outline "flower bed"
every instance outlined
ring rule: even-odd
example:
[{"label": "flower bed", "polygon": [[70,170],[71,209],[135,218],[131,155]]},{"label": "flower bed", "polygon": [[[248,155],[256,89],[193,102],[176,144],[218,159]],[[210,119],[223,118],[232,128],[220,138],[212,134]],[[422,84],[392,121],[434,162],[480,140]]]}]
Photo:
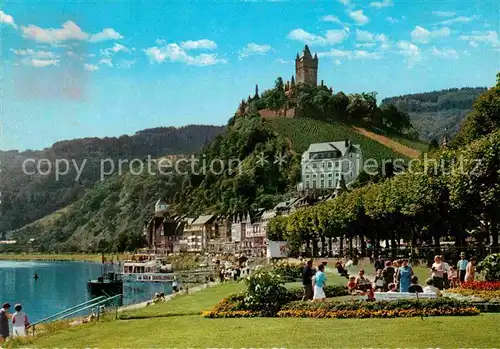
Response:
[{"label": "flower bed", "polygon": [[277,316],[282,317],[304,317],[327,318],[367,318],[398,317],[454,315],[476,315],[480,312],[477,308],[456,300],[448,299],[430,299],[421,301],[415,300],[403,300],[389,301],[367,302],[360,301],[352,302],[325,302],[321,303],[299,302],[293,302],[285,306],[278,312]]},{"label": "flower bed", "polygon": [[489,290],[467,289],[450,289],[445,293],[456,294],[466,297],[470,297],[470,301],[487,302],[491,302],[500,303],[500,290]]},{"label": "flower bed", "polygon": [[[324,291],[327,298],[329,298],[349,295],[349,291],[348,293],[346,286],[340,286],[328,285],[324,287]],[[298,288],[293,288],[289,290],[290,295],[288,301],[295,301],[302,300],[303,294],[304,293],[303,288],[297,287]]]},{"label": "flower bed", "polygon": [[319,303],[315,303],[307,301],[294,301],[282,306],[280,310],[272,312],[253,309],[245,309],[244,298],[241,296],[232,296],[222,301],[210,311],[202,313],[204,317],[211,318],[246,317],[303,317],[326,318],[371,318],[394,317],[431,316],[445,316],[476,315],[480,312],[478,308],[457,300],[445,298],[433,299],[419,301],[417,300],[404,300],[371,302],[361,301],[350,302],[346,301],[341,302],[331,301]]},{"label": "flower bed", "polygon": [[461,289],[473,290],[490,291],[500,291],[500,281],[472,281],[474,282],[469,282],[461,284]]}]

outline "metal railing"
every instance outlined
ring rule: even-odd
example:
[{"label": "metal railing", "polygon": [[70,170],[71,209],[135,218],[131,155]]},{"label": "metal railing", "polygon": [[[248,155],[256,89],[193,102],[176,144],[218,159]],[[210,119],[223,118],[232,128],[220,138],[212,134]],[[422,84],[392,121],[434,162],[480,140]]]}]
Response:
[{"label": "metal railing", "polygon": [[110,297],[101,296],[74,306],[58,313],[43,319],[34,323],[29,326],[32,331],[33,337],[36,332],[36,325],[49,322],[61,320],[77,314],[90,309],[96,308],[96,320],[98,321],[100,317],[101,313],[101,305],[108,304],[112,301],[116,301],[115,317],[117,318],[118,314],[118,310],[120,303],[121,297],[124,296],[121,294]]}]

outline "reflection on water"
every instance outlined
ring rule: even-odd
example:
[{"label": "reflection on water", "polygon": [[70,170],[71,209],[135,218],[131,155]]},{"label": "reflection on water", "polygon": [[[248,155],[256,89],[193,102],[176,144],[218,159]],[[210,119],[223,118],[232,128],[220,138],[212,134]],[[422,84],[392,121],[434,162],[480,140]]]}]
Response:
[{"label": "reflection on water", "polygon": [[[101,264],[82,262],[34,262],[0,261],[0,303],[8,302],[12,305],[18,303],[22,304],[32,323],[90,299],[91,297],[87,289],[87,280],[95,279],[103,273],[103,268]],[[171,284],[149,283],[125,283],[124,288],[124,304],[131,304],[151,299],[155,292],[171,293]],[[35,272],[39,277],[38,281],[33,278]]]}]

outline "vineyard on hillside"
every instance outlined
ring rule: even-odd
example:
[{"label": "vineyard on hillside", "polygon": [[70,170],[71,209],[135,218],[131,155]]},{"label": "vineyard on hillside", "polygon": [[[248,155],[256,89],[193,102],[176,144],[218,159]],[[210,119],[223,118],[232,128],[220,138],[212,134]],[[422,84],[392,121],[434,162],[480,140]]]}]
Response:
[{"label": "vineyard on hillside", "polygon": [[265,119],[265,126],[282,136],[288,138],[292,145],[294,151],[300,154],[306,150],[311,143],[318,143],[332,141],[338,141],[348,139],[353,143],[361,145],[364,159],[372,158],[380,161],[383,159],[394,159],[398,158],[409,159],[404,155],[400,154],[377,142],[360,134],[346,124],[338,123],[329,123],[307,118],[297,118],[291,119],[285,118]]}]

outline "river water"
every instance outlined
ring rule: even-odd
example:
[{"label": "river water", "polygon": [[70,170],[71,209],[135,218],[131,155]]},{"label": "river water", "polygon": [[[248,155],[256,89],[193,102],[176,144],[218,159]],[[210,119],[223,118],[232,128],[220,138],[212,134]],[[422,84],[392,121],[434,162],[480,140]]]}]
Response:
[{"label": "river water", "polygon": [[[35,262],[13,261],[0,261],[0,305],[7,302],[13,306],[17,303],[22,304],[24,310],[32,323],[76,305],[92,298],[87,289],[88,280],[95,279],[103,273],[103,266],[97,263],[77,262]],[[155,292],[172,293],[170,284],[152,283],[124,283],[124,305],[133,304],[151,299]],[[39,277],[38,281],[33,278],[35,272]]]}]

